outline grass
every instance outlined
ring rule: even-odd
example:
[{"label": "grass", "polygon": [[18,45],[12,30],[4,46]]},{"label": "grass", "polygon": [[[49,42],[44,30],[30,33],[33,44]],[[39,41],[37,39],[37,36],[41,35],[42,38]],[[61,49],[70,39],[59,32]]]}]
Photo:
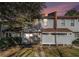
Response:
[{"label": "grass", "polygon": [[51,47],[52,48],[46,47],[48,48],[44,48],[44,51],[46,55],[46,57],[50,57],[59,56],[59,54],[56,49]]},{"label": "grass", "polygon": [[53,46],[49,47],[42,47],[42,51],[41,48],[37,47],[37,49],[33,48],[23,48],[17,51],[14,56],[19,57],[35,57],[35,51],[38,57],[42,57],[42,54],[39,52],[43,51],[45,55],[45,57],[79,57],[79,49],[66,47],[62,47],[62,46],[57,48]]},{"label": "grass", "polygon": [[64,56],[69,57],[79,57],[79,49],[71,48],[65,48],[67,49],[63,49]]},{"label": "grass", "polygon": [[[26,51],[22,56],[21,54],[21,57],[25,57],[29,56],[32,52],[32,50],[30,50]],[[27,52],[27,53],[26,54],[26,52]]]},{"label": "grass", "polygon": [[34,57],[34,51],[27,56],[29,57]]}]

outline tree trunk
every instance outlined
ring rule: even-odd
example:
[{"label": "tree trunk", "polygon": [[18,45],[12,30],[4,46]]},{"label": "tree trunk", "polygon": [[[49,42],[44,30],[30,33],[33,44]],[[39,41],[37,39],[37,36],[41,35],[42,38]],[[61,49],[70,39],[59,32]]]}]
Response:
[{"label": "tree trunk", "polygon": [[0,40],[1,38],[1,23],[0,25]]}]

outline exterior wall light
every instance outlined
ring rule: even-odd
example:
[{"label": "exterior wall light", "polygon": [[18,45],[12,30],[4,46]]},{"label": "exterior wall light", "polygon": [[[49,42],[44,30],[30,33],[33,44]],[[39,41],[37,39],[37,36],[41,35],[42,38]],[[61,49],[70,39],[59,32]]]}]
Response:
[{"label": "exterior wall light", "polygon": [[44,26],[47,26],[47,21],[49,20],[45,19],[42,21],[44,22]]},{"label": "exterior wall light", "polygon": [[25,34],[25,38],[29,39],[29,38],[33,36],[33,34]]},{"label": "exterior wall light", "polygon": [[29,34],[30,37],[34,36],[32,35],[34,34]]},{"label": "exterior wall light", "polygon": [[25,38],[29,38],[31,36],[29,34],[25,34]]}]

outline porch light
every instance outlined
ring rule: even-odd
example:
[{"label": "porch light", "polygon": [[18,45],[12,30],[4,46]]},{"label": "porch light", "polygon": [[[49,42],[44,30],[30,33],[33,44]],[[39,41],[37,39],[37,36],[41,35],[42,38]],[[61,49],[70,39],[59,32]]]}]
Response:
[{"label": "porch light", "polygon": [[29,34],[25,34],[26,38],[29,38],[31,36]]},{"label": "porch light", "polygon": [[32,35],[34,34],[29,34],[30,37],[34,36]]},{"label": "porch light", "polygon": [[34,35],[32,34],[25,34],[25,37],[28,38],[32,37]]}]

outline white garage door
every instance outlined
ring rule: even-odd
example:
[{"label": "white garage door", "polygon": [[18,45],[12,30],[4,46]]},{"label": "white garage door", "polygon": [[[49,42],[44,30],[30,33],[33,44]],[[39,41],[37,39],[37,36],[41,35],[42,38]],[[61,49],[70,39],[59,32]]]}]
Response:
[{"label": "white garage door", "polygon": [[[55,44],[55,35],[42,35],[42,44]],[[56,38],[57,44],[68,44],[69,40],[68,41],[67,35],[56,35]]]},{"label": "white garage door", "polygon": [[[75,39],[72,37],[75,37],[71,35],[67,35],[67,33],[56,33],[57,35],[56,36],[56,40],[57,44],[71,44],[72,43],[72,39]],[[42,44],[55,44],[55,36],[53,32],[52,36],[50,32],[50,34],[46,33],[42,34]]]},{"label": "white garage door", "polygon": [[55,44],[54,35],[46,34],[48,35],[43,34],[42,37],[42,44]]},{"label": "white garage door", "polygon": [[67,40],[67,35],[59,35],[55,36],[57,37],[57,44],[66,44]]}]

